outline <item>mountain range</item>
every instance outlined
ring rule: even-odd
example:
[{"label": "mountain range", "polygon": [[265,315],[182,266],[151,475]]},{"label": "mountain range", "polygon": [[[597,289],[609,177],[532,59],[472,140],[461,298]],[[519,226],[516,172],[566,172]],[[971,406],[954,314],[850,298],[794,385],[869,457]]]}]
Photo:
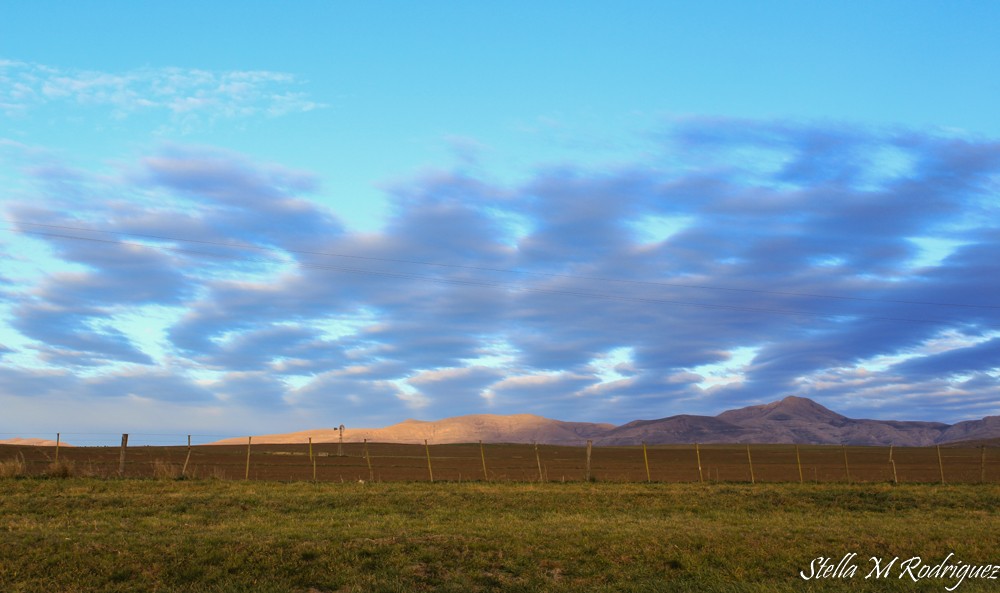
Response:
[{"label": "mountain range", "polygon": [[[726,411],[715,416],[679,415],[653,420],[638,420],[619,426],[604,423],[566,422],[528,414],[506,415],[481,414],[453,417],[435,421],[408,420],[385,428],[369,429],[344,429],[343,442],[376,442],[434,444],[478,442],[495,443],[533,443],[563,445],[580,445],[591,439],[597,446],[688,443],[773,443],[926,446],[964,441],[1000,438],[1000,415],[951,424],[935,422],[853,419],[837,413],[807,398],[790,396],[778,401]],[[337,442],[341,436],[338,429],[319,429],[292,433],[254,436],[254,443],[300,443],[312,438],[314,443]],[[227,439],[213,444],[242,444],[244,439]]]}]

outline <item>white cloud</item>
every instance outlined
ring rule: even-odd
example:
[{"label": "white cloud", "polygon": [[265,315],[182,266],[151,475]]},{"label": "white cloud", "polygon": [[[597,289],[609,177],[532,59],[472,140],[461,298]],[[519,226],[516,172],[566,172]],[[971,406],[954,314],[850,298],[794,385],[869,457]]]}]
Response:
[{"label": "white cloud", "polygon": [[10,115],[20,114],[46,104],[55,104],[108,109],[113,117],[122,118],[138,113],[161,112],[176,120],[188,121],[193,117],[208,119],[225,119],[261,116],[274,117],[321,108],[323,104],[310,99],[306,93],[295,90],[301,83],[291,74],[266,71],[213,71],[172,67],[146,68],[117,73],[88,70],[64,69],[34,63],[0,60],[0,109]]},{"label": "white cloud", "polygon": [[[311,199],[318,186],[315,176],[212,149],[175,147],[137,160],[120,177],[79,174],[53,161],[23,171],[38,192],[3,204],[11,224],[25,233],[61,225],[80,240],[33,234],[40,247],[0,261],[8,287],[0,295],[0,341],[5,347],[6,389],[11,393],[72,393],[81,384],[148,398],[188,401],[275,414],[301,414],[318,424],[382,425],[414,414],[426,418],[481,412],[532,412],[563,419],[626,421],[685,412],[712,413],[793,393],[815,397],[840,412],[865,417],[884,400],[906,402],[908,419],[965,418],[996,412],[997,309],[989,296],[998,293],[996,217],[956,234],[951,224],[988,200],[999,163],[992,143],[962,145],[929,137],[910,151],[917,166],[898,184],[876,193],[855,187],[870,159],[837,160],[837,144],[906,146],[894,136],[859,141],[819,129],[778,129],[795,158],[794,189],[778,189],[787,172],[774,172],[760,185],[724,170],[662,170],[643,161],[621,169],[543,170],[516,187],[459,173],[402,180],[393,191],[394,214],[382,231],[359,233],[343,228],[334,212]],[[921,246],[911,238],[961,238],[945,265],[923,268],[910,265]],[[743,143],[741,121],[714,127],[724,145]],[[250,75],[226,90],[238,94],[261,81]],[[68,369],[62,377],[41,373],[56,366]],[[814,138],[828,138],[811,160]],[[33,261],[44,273],[25,271]]]},{"label": "white cloud", "polygon": [[746,379],[746,374],[758,349],[757,347],[738,347],[725,354],[725,360],[721,362],[701,365],[689,370],[703,378],[697,385],[702,389],[706,389],[737,383],[743,383]]}]

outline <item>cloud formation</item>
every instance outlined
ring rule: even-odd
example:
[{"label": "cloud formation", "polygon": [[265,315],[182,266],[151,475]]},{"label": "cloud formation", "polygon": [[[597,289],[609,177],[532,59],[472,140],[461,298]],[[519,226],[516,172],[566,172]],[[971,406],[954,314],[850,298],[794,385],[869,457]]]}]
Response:
[{"label": "cloud formation", "polygon": [[193,119],[227,119],[257,116],[279,116],[321,108],[322,104],[312,100],[303,92],[294,89],[300,84],[291,74],[267,71],[212,71],[171,67],[161,68],[144,68],[120,73],[59,68],[41,64],[0,59],[0,110],[10,115],[16,115],[40,106],[54,104],[105,108],[118,118],[145,112],[163,112],[177,120],[192,123]]},{"label": "cloud formation", "polygon": [[353,232],[315,198],[320,186],[310,174],[220,151],[173,146],[140,160],[116,177],[60,169],[59,182],[81,187],[107,184],[115,197],[65,209],[44,180],[56,170],[39,168],[36,200],[5,204],[6,215],[22,234],[5,238],[22,246],[42,244],[55,260],[71,266],[6,289],[6,328],[28,346],[16,348],[4,339],[3,357],[33,361],[0,370],[0,384],[9,395],[80,391],[227,407],[318,425],[384,424],[412,416],[435,418],[466,413],[537,413],[562,419],[620,422],[687,412],[706,414],[794,394],[811,397],[846,415],[953,421],[999,413],[1000,366],[995,355],[1000,337],[1000,278],[994,261],[1000,242],[995,196],[1000,178],[1000,143],[908,130],[874,130],[841,125],[689,118],[657,133],[657,151],[617,168],[544,167],[527,179],[504,183],[444,170],[398,183],[390,192],[394,212],[379,232]]}]

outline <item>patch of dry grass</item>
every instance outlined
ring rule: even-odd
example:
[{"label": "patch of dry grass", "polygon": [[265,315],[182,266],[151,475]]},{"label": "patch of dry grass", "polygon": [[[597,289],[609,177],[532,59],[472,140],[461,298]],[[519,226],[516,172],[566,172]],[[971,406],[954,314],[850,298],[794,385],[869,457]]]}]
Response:
[{"label": "patch of dry grass", "polygon": [[18,456],[6,460],[0,461],[0,478],[15,478],[24,476],[26,473],[26,463],[24,457],[19,452]]},{"label": "patch of dry grass", "polygon": [[61,460],[59,461],[52,461],[47,467],[44,475],[48,477],[59,478],[68,478],[78,476],[80,476],[75,463],[65,460]]},{"label": "patch of dry grass", "polygon": [[183,467],[183,466],[175,463],[171,463],[163,460],[157,459],[152,462],[152,474],[154,479],[165,480],[180,479]]}]

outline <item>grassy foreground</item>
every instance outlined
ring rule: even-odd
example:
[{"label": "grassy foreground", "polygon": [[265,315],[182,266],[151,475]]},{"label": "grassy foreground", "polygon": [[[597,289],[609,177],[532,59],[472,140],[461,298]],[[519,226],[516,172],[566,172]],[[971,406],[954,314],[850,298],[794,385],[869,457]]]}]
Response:
[{"label": "grassy foreground", "polygon": [[[865,580],[871,557],[907,559],[918,555],[928,564],[940,563],[951,553],[965,564],[1000,564],[1000,487],[989,485],[813,485],[557,483],[300,483],[154,480],[0,479],[0,590],[6,593],[95,591],[270,592],[568,591],[943,591],[957,579],[899,579],[896,569],[889,578]],[[833,564],[852,551],[858,554],[854,578],[800,579],[816,557],[833,557]],[[966,579],[955,591],[997,590],[999,580]]]}]

